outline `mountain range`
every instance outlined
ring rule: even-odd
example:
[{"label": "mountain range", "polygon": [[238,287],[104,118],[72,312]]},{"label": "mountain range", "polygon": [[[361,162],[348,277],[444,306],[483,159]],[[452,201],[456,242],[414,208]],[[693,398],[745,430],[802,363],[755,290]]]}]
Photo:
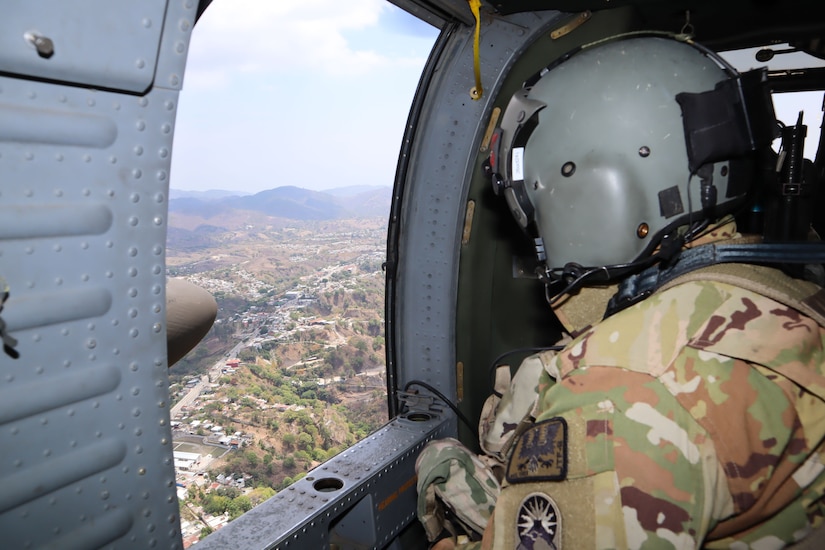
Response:
[{"label": "mountain range", "polygon": [[294,186],[283,186],[274,189],[248,194],[222,190],[213,190],[200,192],[171,190],[169,207],[171,215],[178,214],[207,219],[234,211],[245,211],[256,212],[273,217],[294,220],[327,220],[361,218],[385,217],[389,215],[392,192],[390,187],[361,186],[319,191],[314,191]]}]

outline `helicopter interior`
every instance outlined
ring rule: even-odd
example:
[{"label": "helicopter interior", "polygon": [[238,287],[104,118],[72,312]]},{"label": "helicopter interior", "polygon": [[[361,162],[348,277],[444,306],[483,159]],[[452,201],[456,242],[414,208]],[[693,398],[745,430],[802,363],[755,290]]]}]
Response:
[{"label": "helicopter interior", "polygon": [[[211,0],[161,0],[100,4],[87,1],[31,3],[16,0],[0,26],[0,270],[11,292],[0,314],[21,358],[4,355],[0,407],[0,461],[4,466],[0,520],[9,548],[181,547],[169,426],[164,255],[169,168],[175,112],[192,27]],[[452,436],[476,446],[475,423],[491,390],[491,370],[500,363],[516,366],[532,349],[554,344],[562,330],[546,302],[543,284],[534,276],[533,249],[484,173],[492,132],[513,93],[539,69],[580,45],[623,33],[649,29],[690,34],[717,52],[762,52],[743,59],[743,66],[767,66],[774,94],[817,93],[820,112],[806,112],[805,121],[821,120],[825,16],[814,0],[777,1],[529,0],[478,2],[476,14],[466,0],[390,0],[394,4],[442,30],[420,80],[399,154],[387,240],[386,311],[388,423],[369,437],[310,472],[304,478],[197,544],[205,548],[427,548],[416,516],[415,459],[427,441]],[[805,152],[817,185],[821,185],[825,150],[814,145]]]}]

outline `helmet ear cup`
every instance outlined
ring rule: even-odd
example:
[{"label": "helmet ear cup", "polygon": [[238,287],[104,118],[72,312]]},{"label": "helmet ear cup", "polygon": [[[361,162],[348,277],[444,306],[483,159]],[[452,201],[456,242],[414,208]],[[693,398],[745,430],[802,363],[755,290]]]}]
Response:
[{"label": "helmet ear cup", "polygon": [[514,185],[507,187],[504,191],[504,196],[511,212],[519,226],[524,230],[527,231],[535,215],[535,211],[532,204],[524,191],[523,180]]},{"label": "helmet ear cup", "polygon": [[492,140],[492,151],[490,159],[494,191],[498,194],[503,194],[511,212],[520,227],[533,238],[535,232],[532,226],[535,216],[535,209],[525,189],[524,176],[524,146],[538,125],[538,114],[546,105],[542,102],[529,98],[529,87],[519,91],[512,97],[503,117],[502,124],[494,133]]}]

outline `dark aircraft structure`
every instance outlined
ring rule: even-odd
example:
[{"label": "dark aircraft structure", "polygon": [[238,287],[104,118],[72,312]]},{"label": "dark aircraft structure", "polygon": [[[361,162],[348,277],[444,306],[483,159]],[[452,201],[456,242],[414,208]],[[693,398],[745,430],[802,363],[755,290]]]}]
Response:
[{"label": "dark aircraft structure", "polygon": [[212,326],[217,315],[217,304],[214,298],[210,293],[194,284],[182,279],[168,279],[166,285],[166,322],[167,362],[170,367],[181,359],[199,343]]},{"label": "dark aircraft structure", "polygon": [[[0,361],[0,524],[3,548],[182,548],[172,449],[167,369],[197,343],[215,319],[215,304],[205,291],[167,279],[165,258],[172,140],[191,31],[210,0],[7,0],[0,8],[0,328],[4,346]],[[502,361],[514,366],[534,348],[553,344],[561,334],[535,273],[534,253],[501,197],[495,195],[486,168],[493,133],[512,94],[550,62],[584,44],[635,30],[686,33],[725,57],[745,59],[743,69],[766,65],[773,94],[825,91],[825,12],[816,0],[483,0],[391,0],[394,4],[441,30],[417,89],[400,149],[387,239],[386,296],[388,423],[374,434],[310,472],[307,476],[197,544],[203,549],[427,548],[416,514],[416,458],[427,441],[452,436],[474,446],[474,424],[490,391],[491,368]],[[825,171],[825,147],[804,151],[799,140],[784,145],[798,152],[797,184],[822,188]],[[823,235],[821,203],[812,200],[811,224]],[[825,541],[820,531],[800,547],[819,548]],[[803,132],[795,117],[784,126]],[[805,120],[818,120],[822,113],[805,113]]]}]

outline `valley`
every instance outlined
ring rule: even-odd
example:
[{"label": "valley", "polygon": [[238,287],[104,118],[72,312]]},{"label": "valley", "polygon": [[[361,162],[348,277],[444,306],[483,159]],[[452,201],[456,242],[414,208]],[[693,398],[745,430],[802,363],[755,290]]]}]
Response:
[{"label": "valley", "polygon": [[[385,256],[387,218],[345,209],[348,218],[333,218],[339,207],[326,219],[292,219],[273,216],[259,210],[232,209],[232,199],[209,200],[200,206],[186,198],[182,211],[171,201],[167,253],[168,276],[184,278],[212,292],[220,307],[214,327],[199,345],[169,370],[173,433],[185,546],[189,545],[285,487],[328,458],[340,452],[381,426],[387,419],[384,335],[384,275],[381,267]],[[375,207],[375,192],[359,202]]]}]

